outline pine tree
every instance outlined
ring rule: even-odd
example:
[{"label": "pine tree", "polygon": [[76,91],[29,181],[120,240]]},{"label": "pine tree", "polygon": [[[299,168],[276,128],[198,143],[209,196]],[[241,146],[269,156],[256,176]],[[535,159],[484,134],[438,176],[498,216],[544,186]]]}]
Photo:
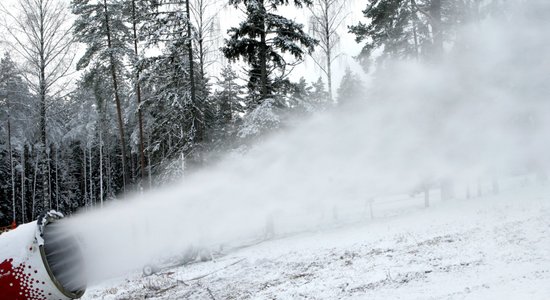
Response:
[{"label": "pine tree", "polygon": [[122,185],[124,191],[127,183],[127,151],[125,131],[125,126],[123,114],[123,99],[121,91],[123,82],[121,76],[124,69],[123,64],[124,60],[131,52],[128,47],[128,41],[131,35],[123,17],[122,3],[118,0],[98,0],[90,3],[90,0],[74,0],[72,3],[73,7],[73,11],[78,17],[74,25],[75,36],[78,41],[87,45],[86,51],[77,64],[77,69],[83,69],[89,66],[99,71],[108,72],[111,77],[111,84],[116,106],[121,156],[122,172]]},{"label": "pine tree", "polygon": [[364,46],[357,58],[363,67],[367,69],[371,66],[371,58],[375,50],[383,47],[383,53],[378,59],[378,65],[382,65],[388,59],[400,59],[417,57],[420,50],[419,45],[425,40],[428,29],[424,22],[421,21],[414,4],[416,0],[378,0],[369,4],[363,13],[370,23],[366,24],[361,22],[354,26],[350,26],[350,32],[356,35],[356,40],[358,43],[365,42]]},{"label": "pine tree", "polygon": [[142,75],[143,87],[148,99],[145,105],[148,114],[154,122],[149,129],[150,133],[151,144],[147,151],[150,155],[157,173],[161,172],[166,165],[174,159],[189,155],[195,150],[197,127],[202,126],[196,123],[203,120],[196,113],[196,109],[191,99],[191,84],[189,80],[189,65],[186,36],[176,38],[168,44],[161,55],[146,59],[143,63],[145,67]]},{"label": "pine tree", "polygon": [[242,87],[237,82],[238,78],[236,73],[229,64],[222,69],[221,75],[221,79],[219,83],[221,90],[217,93],[217,97],[219,104],[220,117],[224,124],[230,124],[234,122],[237,114],[243,112],[244,108],[241,103]]},{"label": "pine tree", "polygon": [[[248,86],[251,92],[253,100],[253,107],[272,95],[281,80],[280,76],[286,72],[286,68],[290,63],[282,56],[286,52],[297,61],[302,61],[306,53],[312,52],[317,42],[303,31],[303,25],[299,24],[280,15],[274,13],[280,5],[288,5],[288,1],[272,0],[229,0],[230,4],[238,8],[242,6],[246,14],[246,19],[237,27],[230,28],[228,32],[230,36],[222,50],[225,56],[233,62],[242,57],[249,66],[249,75]],[[311,0],[294,0],[293,5],[300,9],[304,5],[308,6],[312,4]]]},{"label": "pine tree", "polygon": [[138,31],[146,20],[144,16],[148,13],[148,9],[151,5],[150,1],[140,1],[139,3],[135,0],[131,0],[129,9],[130,21],[132,25],[132,41],[134,53],[133,54],[133,65],[135,93],[137,107],[136,111],[138,120],[138,131],[139,141],[138,143],[140,167],[141,183],[143,185],[145,178],[146,167],[145,154],[144,130],[143,123],[142,100],[142,95],[140,79],[140,75],[141,71],[138,63],[140,56],[139,41],[143,39],[138,33]]},{"label": "pine tree", "polygon": [[[147,33],[147,44],[162,49],[162,54],[144,59],[142,63],[149,70],[144,70],[144,83],[150,93],[149,97],[159,103],[150,103],[146,108],[156,110],[149,113],[158,122],[165,122],[164,118],[170,119],[173,124],[178,124],[172,134],[158,136],[154,133],[159,129],[151,128],[154,135],[151,140],[153,145],[168,137],[175,148],[159,152],[154,156],[162,161],[166,161],[170,157],[182,157],[197,165],[202,163],[201,153],[205,139],[206,132],[212,111],[209,95],[209,86],[208,79],[203,71],[205,66],[200,63],[201,52],[196,56],[192,48],[198,46],[192,43],[197,34],[188,18],[191,11],[191,2],[179,1],[160,1],[151,14],[152,16],[144,28]],[[170,112],[159,111],[159,107],[171,107],[175,108]],[[154,151],[159,151],[160,147],[153,147]],[[179,142],[175,143],[176,135]],[[199,64],[194,60],[198,58]],[[161,139],[156,140],[155,136]]]},{"label": "pine tree", "polygon": [[326,105],[329,100],[331,101],[330,95],[328,91],[327,91],[325,87],[325,83],[323,82],[322,77],[319,77],[317,81],[312,83],[312,90],[310,94],[310,96],[313,102],[316,102],[322,105],[324,104]]},{"label": "pine tree", "polygon": [[362,100],[364,93],[364,87],[361,80],[356,73],[352,72],[349,68],[347,68],[345,74],[342,79],[339,87],[337,91],[338,95],[337,102],[340,105],[342,105],[350,102]]},{"label": "pine tree", "polygon": [[[479,19],[483,13],[479,1],[470,0],[464,1],[424,0],[376,0],[371,2],[363,12],[365,18],[369,20],[367,24],[360,22],[356,25],[349,27],[351,33],[355,34],[357,43],[365,43],[361,53],[356,57],[366,69],[372,65],[371,60],[376,50],[382,49],[382,54],[377,59],[377,65],[382,67],[387,59],[412,59],[436,62],[442,57],[445,43],[452,44],[458,30],[465,23],[473,19]],[[489,8],[492,4],[483,6]]]}]

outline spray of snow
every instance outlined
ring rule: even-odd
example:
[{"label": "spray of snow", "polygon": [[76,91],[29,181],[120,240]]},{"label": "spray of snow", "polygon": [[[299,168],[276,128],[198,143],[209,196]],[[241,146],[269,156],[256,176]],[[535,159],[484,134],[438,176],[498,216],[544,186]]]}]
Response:
[{"label": "spray of snow", "polygon": [[459,45],[442,63],[429,65],[412,62],[396,62],[370,82],[370,91],[360,102],[348,103],[333,111],[301,121],[296,128],[275,134],[254,147],[243,157],[230,156],[219,164],[188,177],[176,186],[129,197],[100,210],[86,213],[64,221],[69,229],[82,237],[92,276],[104,276],[118,274],[132,268],[137,268],[157,257],[178,253],[190,245],[204,245],[210,247],[259,235],[272,223],[276,234],[314,228],[333,219],[335,214],[353,216],[358,204],[380,195],[407,193],[421,185],[431,184],[435,187],[442,180],[449,180],[457,184],[506,176],[512,173],[537,171],[542,172],[549,164],[550,100],[550,37],[546,31],[550,26],[548,4],[544,1],[519,1],[518,6],[505,14],[465,27],[457,38]]}]

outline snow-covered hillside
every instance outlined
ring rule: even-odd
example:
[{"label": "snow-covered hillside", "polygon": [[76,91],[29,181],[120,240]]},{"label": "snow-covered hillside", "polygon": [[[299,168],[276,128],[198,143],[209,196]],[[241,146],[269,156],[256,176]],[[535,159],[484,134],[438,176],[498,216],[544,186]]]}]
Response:
[{"label": "snow-covered hillside", "polygon": [[215,260],[167,270],[148,277],[137,273],[89,287],[84,299],[550,299],[550,188],[534,185],[504,189],[501,194],[469,199],[459,199],[445,203],[437,202],[428,209],[422,209],[422,202],[396,215],[371,219],[351,224],[342,224],[315,232],[307,232],[285,237],[280,237],[232,252]]}]

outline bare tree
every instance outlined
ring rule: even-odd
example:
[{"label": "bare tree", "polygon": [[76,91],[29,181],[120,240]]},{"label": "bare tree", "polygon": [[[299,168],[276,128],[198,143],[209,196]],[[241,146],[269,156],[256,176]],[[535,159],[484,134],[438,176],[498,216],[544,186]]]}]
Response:
[{"label": "bare tree", "polygon": [[11,41],[11,46],[24,62],[24,67],[22,74],[33,92],[39,97],[39,141],[41,145],[41,167],[43,191],[43,204],[45,208],[52,204],[49,186],[47,131],[47,110],[49,103],[63,92],[67,84],[66,79],[75,56],[71,48],[72,40],[69,10],[62,0],[19,0],[12,8],[0,3],[0,10],[4,17],[2,21]]},{"label": "bare tree", "polygon": [[218,0],[193,0],[191,3],[191,20],[195,30],[194,39],[197,49],[197,53],[199,68],[199,76],[200,80],[204,80],[206,76],[206,69],[217,59],[216,55],[221,56],[219,51],[221,38],[220,37],[220,27],[218,15],[221,7]]},{"label": "bare tree", "polygon": [[319,47],[322,51],[313,53],[311,56],[315,63],[326,76],[328,85],[329,99],[333,102],[332,83],[332,63],[342,54],[337,52],[337,48],[339,44],[340,38],[338,31],[346,17],[349,14],[346,10],[346,0],[315,0],[313,6],[308,7],[311,13],[310,22],[310,33],[315,38],[319,40]]}]

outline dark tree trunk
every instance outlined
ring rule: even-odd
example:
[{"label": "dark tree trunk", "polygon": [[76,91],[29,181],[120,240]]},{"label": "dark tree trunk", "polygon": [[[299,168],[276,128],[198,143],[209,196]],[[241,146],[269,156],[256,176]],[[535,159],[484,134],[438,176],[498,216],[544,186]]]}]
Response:
[{"label": "dark tree trunk", "polygon": [[[139,131],[140,170],[142,184],[144,183],[145,173],[146,167],[144,149],[144,144],[143,121],[141,103],[140,71],[138,66],[136,66],[136,92],[138,121]],[[138,50],[137,24],[136,11],[135,0],[132,0],[133,33],[134,45],[134,53],[137,61],[139,55]]]},{"label": "dark tree trunk", "polygon": [[417,18],[415,9],[416,7],[414,0],[411,0],[411,2],[412,10],[411,8],[412,13],[412,17],[411,15],[412,21],[413,37],[414,41],[415,53],[415,58],[418,62],[419,58],[419,46],[417,29],[417,25],[416,18]]},{"label": "dark tree trunk", "polygon": [[429,12],[431,19],[431,23],[433,39],[433,54],[436,59],[442,55],[443,49],[443,40],[442,25],[442,21],[441,10],[442,0],[432,0],[429,7]]},{"label": "dark tree trunk", "polygon": [[331,40],[330,24],[329,16],[330,12],[328,2],[325,6],[325,18],[324,22],[325,27],[326,45],[325,44],[326,49],[327,71],[327,80],[329,97],[329,101],[333,102],[332,81],[332,49],[333,44]]},{"label": "dark tree trunk", "polygon": [[121,153],[122,175],[122,179],[123,191],[127,190],[126,189],[126,178],[127,174],[126,165],[126,148],[124,126],[122,114],[121,99],[120,101],[118,83],[115,64],[111,39],[111,33],[109,25],[109,17],[107,5],[107,1],[104,0],[104,6],[106,27],[107,43],[108,43],[110,64],[110,68],[113,84],[114,93],[116,105],[118,123],[120,140],[121,144]]},{"label": "dark tree trunk", "polygon": [[188,42],[187,45],[188,46],[190,87],[191,91],[191,103],[193,104],[192,108],[194,119],[193,125],[195,130],[193,138],[194,144],[202,142],[203,136],[203,130],[204,120],[202,116],[202,112],[199,108],[199,104],[196,97],[196,85],[194,71],[193,49],[192,40],[191,16],[189,0],[186,0],[187,27]]},{"label": "dark tree trunk", "polygon": [[267,98],[269,94],[268,90],[267,69],[267,52],[266,39],[265,26],[265,22],[262,22],[262,30],[260,34],[260,64],[261,80],[260,78],[261,84],[261,98],[262,100]]}]

